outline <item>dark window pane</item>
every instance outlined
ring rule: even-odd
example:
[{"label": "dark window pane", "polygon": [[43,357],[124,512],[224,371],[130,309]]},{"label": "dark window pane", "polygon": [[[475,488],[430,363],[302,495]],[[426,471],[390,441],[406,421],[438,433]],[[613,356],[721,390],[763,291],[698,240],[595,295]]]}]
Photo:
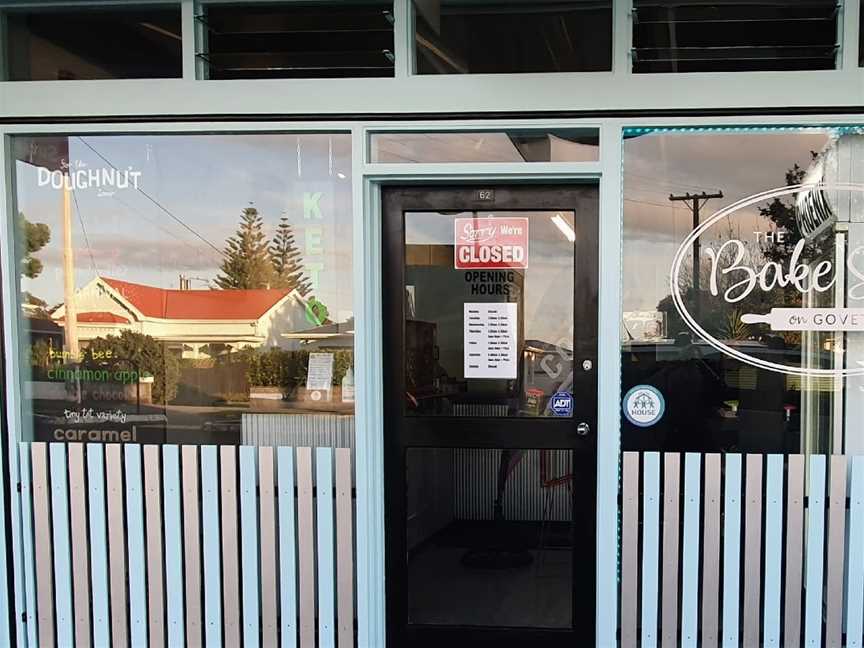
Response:
[{"label": "dark window pane", "polygon": [[455,448],[409,448],[406,454],[407,557],[409,624],[567,628],[571,626],[573,599],[573,581],[594,565],[589,561],[574,562],[574,541],[581,542],[581,534],[574,533],[573,498],[585,496],[572,451],[565,450],[479,449]]},{"label": "dark window pane", "polygon": [[180,10],[176,7],[117,8],[11,11],[6,14],[7,38],[5,52],[8,80],[56,80],[130,78],[168,78],[182,76]]},{"label": "dark window pane", "polygon": [[861,36],[864,31],[864,12],[859,14],[859,67],[864,67],[864,40]]},{"label": "dark window pane", "polygon": [[595,161],[599,159],[599,133],[597,129],[579,128],[579,129],[486,131],[464,132],[422,132],[374,133],[371,137],[371,162],[384,163],[501,162],[558,162]]},{"label": "dark window pane", "polygon": [[209,79],[261,78],[303,78],[388,77],[394,74],[392,3],[373,2],[364,4],[344,3],[325,5],[318,4],[212,5],[200,19],[204,26],[205,42],[199,58],[205,62]]},{"label": "dark window pane", "polygon": [[425,74],[556,72],[603,71],[611,69],[612,12],[610,1],[544,2],[533,3],[503,2],[477,3],[463,1],[434,3],[421,0],[415,0],[416,28],[416,57],[417,73]]},{"label": "dark window pane", "polygon": [[733,0],[692,0],[684,2],[669,0],[634,0],[633,43],[633,72],[697,72],[834,69],[837,44],[837,2],[833,0],[810,0],[786,3]]}]

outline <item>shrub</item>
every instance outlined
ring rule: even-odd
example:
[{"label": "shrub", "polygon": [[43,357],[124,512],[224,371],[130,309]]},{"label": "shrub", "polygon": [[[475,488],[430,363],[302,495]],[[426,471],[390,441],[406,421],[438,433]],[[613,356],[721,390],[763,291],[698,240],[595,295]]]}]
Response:
[{"label": "shrub", "polygon": [[93,339],[83,354],[82,366],[107,366],[119,369],[130,369],[138,371],[141,376],[151,374],[154,379],[152,396],[154,403],[168,403],[176,397],[180,368],[179,358],[153,337],[129,331],[122,331],[120,335]]}]

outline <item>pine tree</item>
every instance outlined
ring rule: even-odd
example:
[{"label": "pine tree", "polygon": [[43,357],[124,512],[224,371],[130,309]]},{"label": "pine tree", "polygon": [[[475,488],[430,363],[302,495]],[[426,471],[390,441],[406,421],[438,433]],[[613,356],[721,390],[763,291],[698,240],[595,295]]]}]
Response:
[{"label": "pine tree", "polygon": [[223,289],[253,289],[273,287],[274,273],[268,250],[269,242],[264,232],[263,220],[255,207],[251,206],[243,209],[240,224],[236,233],[227,239],[224,251],[224,259],[220,267],[221,273],[215,280],[216,285]]},{"label": "pine tree", "polygon": [[281,219],[269,250],[274,272],[274,286],[290,290],[296,289],[303,297],[311,291],[311,283],[305,275],[302,265],[302,257],[296,246],[292,227],[284,215]]}]

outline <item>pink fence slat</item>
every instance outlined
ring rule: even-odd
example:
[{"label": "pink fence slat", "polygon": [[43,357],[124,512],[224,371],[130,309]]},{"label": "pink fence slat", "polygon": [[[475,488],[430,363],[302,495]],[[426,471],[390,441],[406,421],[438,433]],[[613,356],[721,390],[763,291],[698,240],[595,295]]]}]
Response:
[{"label": "pink fence slat", "polygon": [[300,648],[315,648],[316,621],[315,616],[315,578],[313,496],[312,457],[311,447],[296,448],[298,501],[297,506],[299,594],[300,636]]},{"label": "pink fence slat", "polygon": [[89,556],[87,534],[87,520],[86,487],[84,460],[84,445],[80,443],[68,444],[69,496],[71,543],[73,571],[74,610],[75,624],[75,643],[80,646],[88,646],[91,640],[90,623],[90,584],[88,570],[76,568],[81,565],[89,565]]},{"label": "pink fence slat", "polygon": [[37,594],[37,611],[40,648],[51,648],[55,645],[54,630],[54,599],[53,586],[52,529],[50,517],[50,498],[48,472],[47,444],[40,442],[31,445],[32,459],[33,529]]},{"label": "pink fence slat", "polygon": [[623,499],[621,531],[621,648],[633,648],[637,647],[638,603],[638,565],[639,493],[639,452],[626,452],[623,456],[623,466],[622,493]]},{"label": "pink fence slat", "polygon": [[237,452],[235,446],[219,446],[220,464],[221,528],[223,576],[222,586],[223,604],[223,625],[225,646],[239,646],[241,633],[240,620],[240,597],[237,480]]},{"label": "pink fence slat", "polygon": [[336,520],[337,600],[338,646],[351,648],[354,644],[354,606],[353,602],[354,582],[353,547],[353,512],[351,451],[347,448],[336,448],[335,453]]},{"label": "pink fence slat", "polygon": [[662,548],[662,559],[663,571],[662,576],[661,635],[663,648],[676,648],[678,644],[678,604],[680,556],[679,552],[680,534],[680,455],[676,453],[667,453],[664,457]]},{"label": "pink fence slat", "polygon": [[261,598],[261,643],[265,646],[276,646],[278,631],[277,590],[278,574],[276,556],[275,479],[274,474],[274,448],[261,446],[258,451],[259,465],[259,500],[260,546]]}]

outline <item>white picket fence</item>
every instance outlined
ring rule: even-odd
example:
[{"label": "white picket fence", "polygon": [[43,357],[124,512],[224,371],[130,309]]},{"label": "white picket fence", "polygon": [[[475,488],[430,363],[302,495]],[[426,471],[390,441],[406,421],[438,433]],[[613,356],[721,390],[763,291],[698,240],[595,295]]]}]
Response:
[{"label": "white picket fence", "polygon": [[20,443],[26,634],[18,640],[22,646],[241,646],[302,646],[354,646],[354,589],[352,467],[348,448],[268,447]]}]

